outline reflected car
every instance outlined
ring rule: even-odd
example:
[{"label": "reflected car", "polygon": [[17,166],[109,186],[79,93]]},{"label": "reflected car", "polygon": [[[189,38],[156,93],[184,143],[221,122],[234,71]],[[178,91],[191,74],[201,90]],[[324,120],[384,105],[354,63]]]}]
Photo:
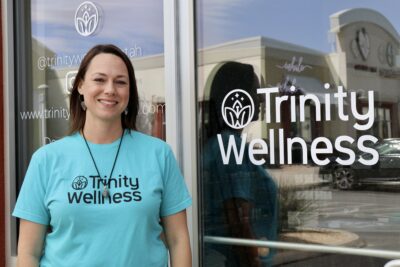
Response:
[{"label": "reflected car", "polygon": [[[331,177],[333,186],[339,189],[344,190],[353,189],[360,186],[370,184],[400,184],[400,138],[392,138],[390,139],[385,139],[373,146],[379,155],[379,160],[375,165],[367,166],[355,161],[354,164],[347,166],[339,164],[335,161],[337,157],[330,158],[331,163],[325,166],[321,166],[319,172],[322,177],[327,175]],[[371,155],[369,154],[356,153],[356,157],[371,157]]]}]

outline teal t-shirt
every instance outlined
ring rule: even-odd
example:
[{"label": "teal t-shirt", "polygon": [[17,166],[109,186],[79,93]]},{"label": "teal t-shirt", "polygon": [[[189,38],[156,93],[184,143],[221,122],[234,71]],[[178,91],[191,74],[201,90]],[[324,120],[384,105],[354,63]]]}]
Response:
[{"label": "teal t-shirt", "polygon": [[174,214],[185,209],[191,205],[191,199],[173,153],[166,143],[158,139],[133,131],[126,130],[112,177],[108,178],[120,140],[107,144],[89,144],[101,176],[109,186],[110,195],[107,199],[102,196],[103,186],[81,135],[77,133],[40,148],[33,155],[14,210],[13,216],[41,224],[50,226],[51,230],[46,236],[43,254],[40,260],[40,267],[77,267],[144,266],[167,267],[168,256],[167,249],[160,238],[162,228],[159,218]]},{"label": "teal t-shirt", "polygon": [[[238,237],[232,235],[231,228],[232,226],[227,223],[226,217],[227,211],[224,204],[226,200],[242,199],[251,204],[252,210],[248,218],[251,223],[251,230],[254,235],[254,239],[266,240],[273,241],[277,240],[278,214],[278,199],[277,186],[275,182],[264,167],[253,164],[248,156],[248,143],[244,148],[244,156],[241,164],[237,164],[232,153],[228,163],[224,164],[222,159],[219,142],[217,136],[213,136],[208,141],[204,147],[202,161],[203,172],[201,177],[203,186],[203,199],[206,204],[203,207],[202,213],[204,226],[204,231],[206,235],[215,236]],[[209,253],[213,250],[218,251],[226,257],[225,266],[238,266],[238,258],[234,251],[229,246],[225,246],[210,244],[206,244],[205,249],[205,257],[209,257]],[[225,130],[219,133],[226,152],[230,138],[239,150],[243,141],[239,132],[234,131]],[[260,257],[263,266],[270,266],[276,251],[272,250],[268,255]],[[238,212],[242,211],[237,205]]]}]

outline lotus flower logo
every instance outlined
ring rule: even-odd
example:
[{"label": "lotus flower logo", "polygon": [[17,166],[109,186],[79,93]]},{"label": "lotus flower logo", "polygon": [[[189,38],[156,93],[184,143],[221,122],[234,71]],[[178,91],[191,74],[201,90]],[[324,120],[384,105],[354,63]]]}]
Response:
[{"label": "lotus flower logo", "polygon": [[222,103],[221,109],[223,118],[226,124],[235,129],[241,129],[248,125],[252,120],[254,113],[254,104],[253,100],[249,94],[245,91],[241,89],[235,89],[226,95]]},{"label": "lotus flower logo", "polygon": [[75,178],[74,179],[72,183],[72,188],[76,190],[82,190],[87,187],[88,182],[87,178],[83,176],[78,176]]},{"label": "lotus flower logo", "polygon": [[85,1],[78,7],[75,13],[75,27],[78,33],[83,36],[89,36],[93,34],[96,30],[98,25],[99,19],[99,13],[97,8],[93,3],[89,1]]}]

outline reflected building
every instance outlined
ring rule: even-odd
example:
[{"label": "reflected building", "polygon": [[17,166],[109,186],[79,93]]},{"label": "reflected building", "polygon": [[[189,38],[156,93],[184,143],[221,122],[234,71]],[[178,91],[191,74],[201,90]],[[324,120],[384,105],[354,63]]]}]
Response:
[{"label": "reflected building", "polygon": [[[269,129],[283,129],[283,137],[287,138],[302,137],[308,148],[315,137],[324,136],[332,140],[341,135],[347,135],[355,139],[364,134],[369,134],[381,139],[399,136],[399,98],[400,76],[399,35],[391,23],[381,14],[373,10],[360,8],[341,11],[330,16],[332,52],[326,53],[305,47],[260,36],[228,42],[199,50],[198,59],[198,98],[203,106],[207,106],[209,89],[215,72],[223,62],[235,61],[252,65],[262,88],[279,87],[278,96],[296,97],[295,107],[288,101],[276,102],[276,98],[271,98],[271,103],[261,103],[260,119],[244,129],[249,139],[258,138],[270,139]],[[62,137],[68,130],[67,114],[69,88],[77,70],[75,66],[69,67],[55,66],[57,67],[34,68],[33,79],[33,102],[36,106],[32,110],[46,109],[48,119],[56,118],[49,123],[41,119],[34,128],[32,151],[40,145]],[[138,123],[138,128],[145,132],[165,139],[165,114],[164,55],[133,58],[141,100]],[[368,91],[374,91],[374,111],[375,117],[373,126],[366,131],[358,131],[352,126],[357,122],[354,116],[348,116],[348,121],[344,121],[338,113],[352,114],[350,92],[356,93],[356,109],[361,115],[368,112]],[[39,57],[52,58],[55,64],[58,56],[37,41],[33,39],[33,62],[40,62]],[[304,163],[304,146],[292,146],[292,163]],[[343,107],[339,107],[338,99],[333,98],[339,86],[347,96],[343,101]],[[314,95],[316,99],[301,102],[300,95]],[[273,119],[267,123],[266,112],[270,112]],[[202,122],[207,123],[207,114],[202,113]],[[278,131],[274,131],[274,140],[279,139]],[[297,119],[289,119],[294,111]],[[315,119],[319,112],[322,119]],[[302,120],[299,116],[300,112],[305,116]],[[330,94],[329,100],[324,96]]]},{"label": "reflected building", "polygon": [[[399,35],[389,21],[378,12],[367,9],[351,9],[330,15],[332,44],[333,50],[330,54],[261,36],[234,41],[202,49],[199,53],[199,69],[198,98],[202,100],[203,105],[207,105],[208,97],[207,93],[215,71],[222,62],[232,60],[253,65],[262,87],[279,87],[279,96],[296,96],[297,120],[291,121],[291,109],[289,101],[275,102],[273,98],[270,103],[272,119],[280,112],[281,121],[273,120],[266,124],[265,105],[261,111],[261,119],[245,129],[250,139],[268,137],[268,129],[283,129],[285,138],[301,136],[308,144],[317,137],[324,136],[333,139],[340,135],[348,135],[355,139],[364,134],[369,134],[381,139],[399,136],[399,121],[398,114],[400,78],[399,58]],[[338,100],[333,97],[340,85],[347,95],[343,102],[343,115],[352,115],[350,93],[354,91],[356,98],[356,109],[361,114],[368,112],[368,91],[374,91],[374,111],[375,117],[373,126],[366,131],[358,131],[352,126],[357,122],[353,116],[348,116],[348,121],[342,120],[339,116]],[[302,106],[297,96],[311,94],[318,98],[318,103],[309,100]],[[318,107],[321,114],[322,120],[315,120]],[[300,121],[299,109],[303,109],[304,120]],[[328,104],[325,97],[326,93],[331,95]],[[326,119],[328,110],[329,108],[330,120]],[[301,156],[293,161],[301,162]],[[295,90],[289,90],[293,85]],[[205,123],[208,118],[202,118]],[[330,85],[326,90],[326,83]]]},{"label": "reflected building", "polygon": [[[367,133],[382,139],[400,136],[398,123],[400,75],[399,36],[392,24],[381,14],[373,10],[360,8],[341,11],[330,16],[332,52],[326,53],[305,47],[261,36],[233,41],[201,49],[198,53],[198,97],[203,107],[207,105],[210,86],[216,71],[223,62],[236,61],[252,65],[262,87],[279,87],[278,96],[296,96],[296,121],[290,120],[292,109],[288,100],[277,104],[274,97],[268,105],[263,101],[260,113],[260,119],[244,129],[250,139],[269,137],[268,129],[283,129],[284,138],[302,137],[308,146],[316,137],[323,136],[333,140],[339,135],[348,135],[355,139],[360,136]],[[133,58],[141,100],[141,107],[139,113],[138,126],[142,131],[165,139],[165,123],[164,56],[162,54],[146,57]],[[39,97],[43,107],[55,116],[64,116],[68,105],[68,90],[77,70],[75,66],[66,68],[61,66],[41,69],[34,68],[33,85],[41,89],[35,90],[35,105],[39,105]],[[338,101],[333,96],[340,85],[348,95],[343,102],[343,114],[351,114],[350,92],[355,92],[357,96],[357,109],[362,115],[368,111],[368,91],[374,91],[374,109],[375,118],[373,126],[366,131],[357,131],[353,126],[357,119],[350,115],[347,122],[338,117]],[[33,150],[40,145],[62,137],[68,129],[68,120],[53,120],[47,124],[45,119],[35,127]],[[56,55],[34,39],[33,44],[33,62],[38,62],[39,56],[46,56],[55,59]],[[292,163],[302,163],[305,155],[301,153],[301,147],[293,147]],[[315,95],[319,102],[310,100],[303,103],[299,101],[299,95]],[[274,119],[266,124],[266,108],[270,108],[272,119],[280,115],[280,120]],[[317,109],[320,109],[321,119],[315,121]],[[202,113],[202,122],[207,123],[207,114]],[[299,117],[300,111],[305,115],[303,121]],[[331,94],[328,104],[325,94]],[[330,120],[326,120],[328,109],[330,114]],[[274,139],[279,139],[277,130]],[[324,87],[328,82],[329,88]]]},{"label": "reflected building", "polygon": [[334,72],[340,79],[345,87],[351,90],[357,90],[360,96],[359,101],[359,109],[365,109],[366,103],[365,104],[366,91],[371,90],[375,91],[375,123],[370,132],[373,135],[383,138],[399,137],[399,117],[398,119],[400,94],[398,89],[400,86],[400,57],[399,53],[400,43],[400,37],[398,33],[391,23],[381,14],[372,10],[359,8],[343,11],[334,14],[330,17],[331,23],[331,31],[335,36],[336,51],[329,56],[332,68]]}]

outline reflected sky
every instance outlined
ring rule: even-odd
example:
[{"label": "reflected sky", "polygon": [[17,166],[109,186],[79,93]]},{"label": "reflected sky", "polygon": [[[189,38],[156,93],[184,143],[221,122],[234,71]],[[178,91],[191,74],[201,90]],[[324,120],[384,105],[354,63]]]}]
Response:
[{"label": "reflected sky", "polygon": [[112,43],[118,45],[121,49],[140,48],[142,56],[149,55],[158,54],[163,52],[163,8],[162,1],[158,0],[137,0],[133,1],[119,0],[99,0],[93,1],[99,9],[100,17],[100,29],[96,34],[86,37],[80,36],[75,29],[74,19],[76,10],[83,1],[81,0],[59,0],[55,1],[41,0],[32,0],[31,4],[32,28],[32,35],[33,37],[59,55],[64,55],[81,54],[85,52],[94,45],[100,43]]},{"label": "reflected sky", "polygon": [[[197,43],[199,48],[248,37],[263,36],[304,46],[324,52],[332,52],[332,39],[329,35],[330,22],[329,16],[339,11],[350,8],[369,8],[377,11],[384,15],[393,25],[396,30],[400,30],[400,18],[397,13],[400,8],[400,2],[396,0],[329,0],[325,1],[317,0],[305,0],[299,1],[285,0],[198,0],[196,8],[197,14]],[[141,56],[145,56],[163,53],[163,0],[137,0],[133,1],[119,0],[108,1],[104,0],[93,1],[100,8],[101,18],[100,30],[94,36],[82,37],[75,31],[74,18],[77,7],[85,1],[79,0],[60,0],[56,1],[40,0],[32,0],[32,33],[33,37],[59,55],[81,54],[97,43],[113,43],[122,48],[141,48]]]},{"label": "reflected sky", "polygon": [[329,36],[330,23],[329,16],[340,11],[351,8],[369,8],[379,12],[389,20],[398,32],[400,28],[400,19],[398,14],[400,9],[400,1],[394,0],[383,0],[381,1],[371,0],[270,0],[199,0],[197,5],[198,19],[198,43],[199,47],[204,47],[238,39],[257,36],[263,36],[304,46],[324,52],[332,52],[332,40]]}]

